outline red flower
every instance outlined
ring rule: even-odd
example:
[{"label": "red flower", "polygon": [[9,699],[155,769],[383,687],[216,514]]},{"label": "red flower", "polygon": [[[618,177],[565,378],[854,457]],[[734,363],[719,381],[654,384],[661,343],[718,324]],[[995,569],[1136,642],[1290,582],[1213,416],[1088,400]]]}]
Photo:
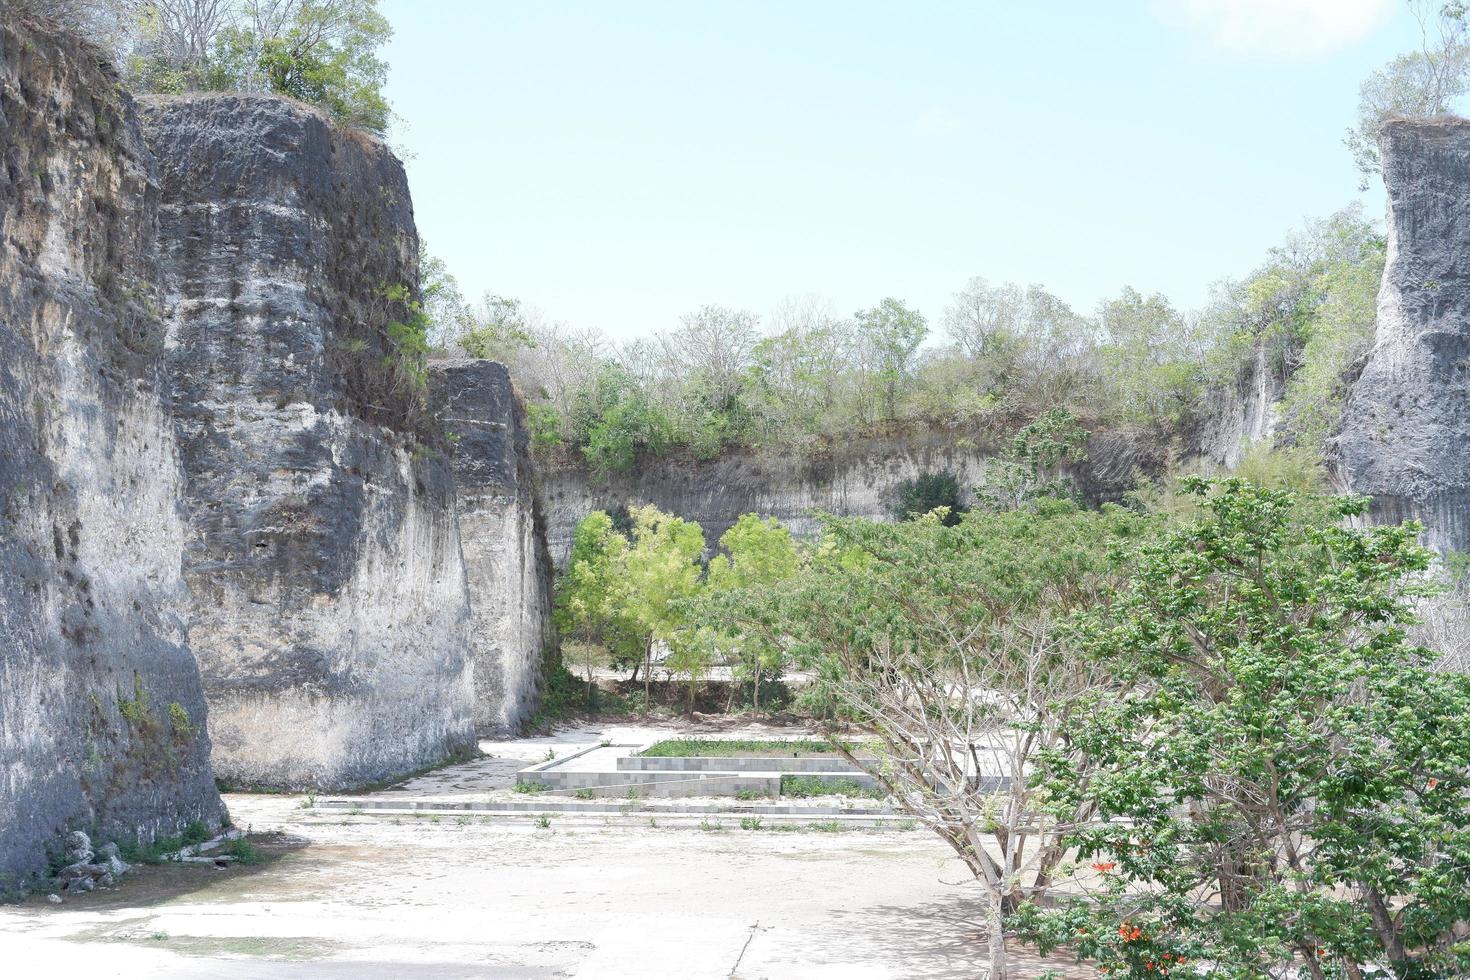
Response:
[{"label": "red flower", "polygon": [[1438,779],[1433,777],[1432,777],[1427,780],[1426,786],[1428,790],[1434,790],[1438,784]]},{"label": "red flower", "polygon": [[1116,862],[1110,861],[1105,862],[1095,862],[1090,866],[1095,870],[1104,874],[1112,871],[1116,866]]}]

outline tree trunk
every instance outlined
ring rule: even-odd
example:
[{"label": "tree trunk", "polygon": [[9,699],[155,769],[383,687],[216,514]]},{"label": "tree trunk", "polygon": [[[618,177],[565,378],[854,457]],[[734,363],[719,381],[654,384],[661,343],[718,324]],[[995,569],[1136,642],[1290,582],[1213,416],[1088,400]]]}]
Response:
[{"label": "tree trunk", "polygon": [[1400,975],[1404,975],[1403,967],[1409,959],[1393,917],[1386,903],[1375,888],[1365,888],[1365,894],[1373,923],[1394,970]]},{"label": "tree trunk", "polygon": [[652,663],[652,652],[653,640],[650,638],[645,645],[645,674],[644,678],[645,698],[645,711],[651,710],[651,685]]},{"label": "tree trunk", "polygon": [[988,940],[988,953],[990,969],[990,980],[1009,980],[1004,927],[1004,898],[998,890],[991,890],[988,920],[989,935]]},{"label": "tree trunk", "polygon": [[755,712],[759,713],[759,702],[761,671],[759,663],[757,660],[754,676],[754,684],[752,705]]}]

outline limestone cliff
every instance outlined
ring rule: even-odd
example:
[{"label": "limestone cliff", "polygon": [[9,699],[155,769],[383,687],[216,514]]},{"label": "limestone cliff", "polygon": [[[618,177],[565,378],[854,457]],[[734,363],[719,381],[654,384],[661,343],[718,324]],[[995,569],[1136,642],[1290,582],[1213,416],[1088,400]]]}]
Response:
[{"label": "limestone cliff", "polygon": [[[566,562],[577,522],[592,510],[649,503],[702,525],[710,547],[741,515],[753,512],[781,519],[799,536],[814,532],[813,510],[880,520],[891,518],[900,484],[925,472],[951,471],[969,498],[997,448],[983,435],[955,429],[933,428],[895,436],[856,436],[817,452],[805,450],[732,451],[709,461],[667,458],[650,461],[627,474],[593,475],[578,463],[565,461],[543,468],[541,483],[548,510],[548,537],[553,558],[559,564]],[[1074,474],[1085,497],[1093,502],[1116,500],[1135,485],[1137,472],[1158,473],[1166,461],[1167,447],[1138,435],[1102,432],[1089,439],[1087,460]]]},{"label": "limestone cliff", "polygon": [[1374,518],[1391,522],[1415,516],[1426,521],[1429,541],[1442,549],[1470,549],[1470,335],[1470,221],[1466,220],[1470,188],[1470,122],[1459,119],[1390,121],[1383,129],[1380,144],[1387,195],[1387,261],[1379,297],[1375,341],[1349,398],[1337,447],[1337,464],[1343,483],[1352,491],[1373,495]]},{"label": "limestone cliff", "polygon": [[471,643],[474,659],[476,729],[486,734],[517,730],[538,708],[544,663],[557,649],[551,618],[553,570],[546,542],[545,522],[529,452],[529,435],[523,406],[503,365],[485,359],[439,362],[431,366],[431,387],[436,416],[449,437],[457,487],[461,540],[471,604]]},{"label": "limestone cliff", "polygon": [[0,894],[17,889],[47,864],[46,850],[68,830],[87,830],[111,840],[176,834],[189,821],[218,824],[225,815],[210,774],[205,704],[181,615],[187,610],[179,557],[185,532],[178,504],[182,480],[170,419],[155,290],[158,192],[151,157],[140,136],[133,108],[97,50],[8,14],[0,22],[0,456]]},{"label": "limestone cliff", "polygon": [[1231,384],[1213,388],[1205,393],[1195,413],[1195,420],[1186,438],[1185,458],[1202,460],[1229,469],[1235,468],[1253,447],[1270,443],[1276,435],[1280,420],[1280,404],[1285,394],[1286,380],[1272,367],[1268,350],[1259,341],[1252,349]]},{"label": "limestone cliff", "polygon": [[467,652],[469,613],[450,466],[443,454],[422,443],[413,378],[384,372],[392,356],[390,290],[416,287],[417,241],[404,169],[386,148],[371,138],[335,127],[316,111],[270,96],[198,95],[143,100],[144,131],[160,163],[167,361],[176,386],[189,527],[184,566],[193,595],[189,637],[202,672],[210,707],[216,773],[229,783],[340,788],[384,780],[437,762],[473,746],[472,663]]}]

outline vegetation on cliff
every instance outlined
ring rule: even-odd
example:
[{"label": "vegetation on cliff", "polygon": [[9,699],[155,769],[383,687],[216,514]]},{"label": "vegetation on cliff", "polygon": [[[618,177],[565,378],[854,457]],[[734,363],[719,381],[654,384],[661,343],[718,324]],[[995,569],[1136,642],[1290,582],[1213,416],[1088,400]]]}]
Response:
[{"label": "vegetation on cliff", "polygon": [[377,0],[20,0],[26,6],[83,32],[113,53],[129,87],[138,92],[172,94],[194,91],[268,92],[288,96],[324,109],[341,123],[381,134],[386,131],[392,112],[382,93],[388,67],[378,54],[393,32],[377,6]]},{"label": "vegetation on cliff", "polygon": [[750,311],[708,305],[684,317],[678,330],[625,344],[545,320],[516,301],[493,295],[467,304],[441,262],[426,261],[425,286],[436,348],[503,360],[528,396],[536,446],[574,453],[595,471],[628,471],[641,461],[673,453],[710,458],[730,447],[809,444],[859,432],[929,426],[960,427],[1004,441],[1023,420],[1063,407],[1092,427],[1132,427],[1178,443],[1203,411],[1200,398],[1213,388],[1234,388],[1265,347],[1269,370],[1288,387],[1280,445],[1300,448],[1309,467],[1319,458],[1336,422],[1346,390],[1345,373],[1370,340],[1385,242],[1373,223],[1352,207],[1294,233],[1247,277],[1220,282],[1205,310],[1183,314],[1164,297],[1126,288],[1090,315],[1077,312],[1042,286],[993,285],[977,277],[957,293],[938,328],[892,297],[846,318],[812,297],[784,304],[765,321]]}]

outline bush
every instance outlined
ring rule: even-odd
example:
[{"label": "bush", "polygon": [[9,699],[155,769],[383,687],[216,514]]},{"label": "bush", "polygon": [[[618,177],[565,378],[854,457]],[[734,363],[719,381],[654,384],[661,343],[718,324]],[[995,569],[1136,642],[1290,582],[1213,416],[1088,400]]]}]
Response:
[{"label": "bush", "polygon": [[892,511],[897,520],[906,520],[919,515],[926,514],[940,507],[949,508],[942,522],[950,527],[956,525],[967,508],[961,502],[961,490],[957,475],[948,471],[922,473],[913,479],[900,483],[896,491],[896,503]]}]

